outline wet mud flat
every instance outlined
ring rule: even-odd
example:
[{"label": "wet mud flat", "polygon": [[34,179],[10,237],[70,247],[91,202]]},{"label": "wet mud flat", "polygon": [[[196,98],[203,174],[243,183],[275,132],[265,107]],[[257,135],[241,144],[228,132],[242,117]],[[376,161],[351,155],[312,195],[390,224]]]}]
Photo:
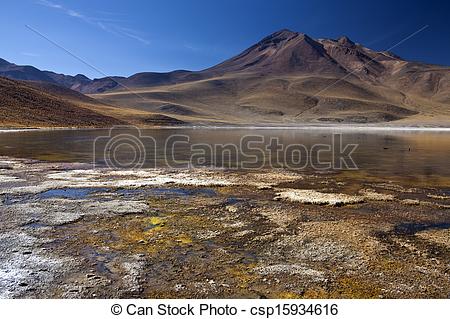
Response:
[{"label": "wet mud flat", "polygon": [[97,169],[81,164],[46,163],[28,160],[0,158],[0,297],[9,298],[315,298],[448,298],[450,294],[450,190],[449,183],[412,185],[405,181],[395,181],[367,176],[361,172],[308,174],[283,170],[250,171],[244,172],[217,170],[138,170],[132,171]]}]

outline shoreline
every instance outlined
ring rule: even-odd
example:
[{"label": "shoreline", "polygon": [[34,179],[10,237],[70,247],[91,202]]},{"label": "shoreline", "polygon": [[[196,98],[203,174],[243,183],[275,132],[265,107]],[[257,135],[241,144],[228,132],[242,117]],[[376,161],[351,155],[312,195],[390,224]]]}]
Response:
[{"label": "shoreline", "polygon": [[[446,132],[450,132],[450,127],[429,127],[407,126],[379,126],[333,125],[314,125],[292,126],[276,126],[254,125],[216,125],[212,126],[204,125],[174,126],[141,127],[132,125],[123,125],[124,129],[135,127],[144,130],[173,129],[180,130],[184,129],[201,130],[229,130],[233,129],[250,130],[328,130],[351,131],[403,131]],[[4,128],[0,127],[0,133],[28,132],[37,131],[76,131],[99,130],[109,130],[114,127],[83,127],[79,128],[75,127],[47,127],[9,128]]]}]

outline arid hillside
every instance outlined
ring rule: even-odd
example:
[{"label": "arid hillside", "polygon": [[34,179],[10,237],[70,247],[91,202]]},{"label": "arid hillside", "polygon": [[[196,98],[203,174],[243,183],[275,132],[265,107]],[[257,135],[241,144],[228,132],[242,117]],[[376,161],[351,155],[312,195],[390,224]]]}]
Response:
[{"label": "arid hillside", "polygon": [[68,96],[61,93],[56,95],[55,90],[50,90],[44,89],[44,86],[35,86],[22,82],[4,78],[0,78],[0,125],[4,127],[86,127],[107,126],[124,123],[123,121],[97,112],[89,109],[89,105],[98,102],[81,99],[76,96]]},{"label": "arid hillside", "polygon": [[109,127],[116,125],[163,126],[180,125],[184,123],[180,120],[161,114],[129,108],[109,105],[70,89],[58,85],[42,82],[28,82],[12,80],[0,77],[0,127]]}]

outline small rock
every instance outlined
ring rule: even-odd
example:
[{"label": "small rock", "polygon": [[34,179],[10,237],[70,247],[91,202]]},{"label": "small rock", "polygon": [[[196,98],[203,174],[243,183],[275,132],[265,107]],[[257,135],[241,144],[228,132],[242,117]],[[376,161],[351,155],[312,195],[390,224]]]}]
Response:
[{"label": "small rock", "polygon": [[230,205],[225,207],[230,213],[236,213],[238,210],[239,209],[235,206]]},{"label": "small rock", "polygon": [[261,185],[256,188],[259,190],[270,190],[274,188],[270,185]]},{"label": "small rock", "polygon": [[420,201],[415,199],[404,199],[400,201],[403,202],[401,203],[408,205],[420,205]]},{"label": "small rock", "polygon": [[185,289],[186,287],[185,285],[181,284],[176,284],[175,287],[175,291],[177,291],[177,292]]},{"label": "small rock", "polygon": [[322,193],[314,190],[308,189],[307,190],[301,189],[281,189],[279,193],[276,194],[275,200],[285,199],[294,202],[298,202],[306,204],[326,205],[333,206],[340,206],[350,204],[355,204],[364,202],[364,197],[337,193]]}]

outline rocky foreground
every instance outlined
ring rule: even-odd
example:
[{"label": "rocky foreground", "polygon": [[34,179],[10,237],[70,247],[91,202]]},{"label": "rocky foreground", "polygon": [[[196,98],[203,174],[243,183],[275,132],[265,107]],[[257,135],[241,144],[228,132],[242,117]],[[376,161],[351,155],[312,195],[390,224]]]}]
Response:
[{"label": "rocky foreground", "polygon": [[271,298],[450,298],[450,187],[423,185],[419,187],[366,176],[359,172],[345,173],[303,174],[282,170],[239,172],[216,170],[157,170],[117,171],[91,168],[82,164],[52,164],[19,159],[0,158],[0,298],[226,298],[230,297]]}]

